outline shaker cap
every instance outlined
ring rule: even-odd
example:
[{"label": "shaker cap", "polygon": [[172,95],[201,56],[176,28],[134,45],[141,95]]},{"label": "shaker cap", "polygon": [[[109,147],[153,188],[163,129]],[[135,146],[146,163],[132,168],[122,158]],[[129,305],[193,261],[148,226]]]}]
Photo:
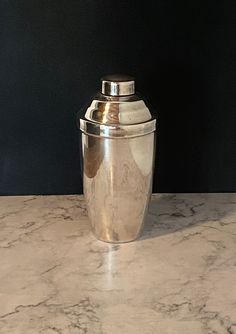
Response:
[{"label": "shaker cap", "polygon": [[114,96],[127,96],[135,94],[135,81],[133,77],[131,76],[120,74],[114,74],[112,75],[107,75],[101,78],[102,88],[102,93],[103,95]]},{"label": "shaker cap", "polygon": [[101,91],[95,95],[89,106],[84,109],[82,114],[79,119],[79,126],[82,132],[91,136],[109,138],[130,138],[147,135],[155,131],[156,129],[156,119],[139,94],[135,94],[135,81],[133,77],[127,75],[116,74],[112,75],[107,75],[101,79],[102,87]]}]

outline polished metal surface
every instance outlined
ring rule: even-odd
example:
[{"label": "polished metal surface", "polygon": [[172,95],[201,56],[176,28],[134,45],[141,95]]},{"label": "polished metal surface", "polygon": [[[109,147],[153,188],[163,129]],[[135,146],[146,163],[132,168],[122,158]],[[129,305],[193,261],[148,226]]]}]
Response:
[{"label": "polished metal surface", "polygon": [[113,75],[108,75],[104,77],[101,79],[102,83],[102,94],[106,95],[115,96],[122,96],[133,95],[135,92],[135,82],[133,77],[125,75],[117,74]]},{"label": "polished metal surface", "polygon": [[147,134],[151,132],[155,131],[156,120],[151,115],[143,100],[127,99],[121,98],[114,100],[109,99],[106,101],[101,101],[99,95],[94,98],[94,99],[86,111],[84,118],[80,118],[80,129],[86,134],[90,135],[113,138],[119,137],[120,138],[124,137],[125,138],[133,137]]},{"label": "polished metal surface", "polygon": [[82,132],[83,174],[84,194],[93,231],[98,239],[108,242],[118,243],[131,241],[137,238],[140,234],[145,218],[152,187],[152,179],[155,148],[155,126],[156,122],[143,100],[136,95],[121,97],[106,96],[98,93],[88,108],[84,111],[84,115],[80,119],[80,128]]},{"label": "polished metal surface", "polygon": [[121,138],[125,138],[148,134],[149,133],[155,131],[156,121],[152,116],[144,101],[137,96],[133,95],[126,97],[109,97],[98,93],[94,98],[90,105],[85,112],[83,117],[80,118],[80,129],[85,133],[89,135],[99,136],[113,138],[117,137]]},{"label": "polished metal surface", "polygon": [[89,134],[94,136],[110,138],[130,138],[138,136],[142,136],[150,133],[156,130],[155,129],[156,120],[152,119],[154,120],[145,123],[139,124],[135,124],[131,126],[129,125],[122,125],[118,126],[106,125],[99,125],[95,123],[91,123],[84,120],[80,120],[80,128],[84,133]]}]

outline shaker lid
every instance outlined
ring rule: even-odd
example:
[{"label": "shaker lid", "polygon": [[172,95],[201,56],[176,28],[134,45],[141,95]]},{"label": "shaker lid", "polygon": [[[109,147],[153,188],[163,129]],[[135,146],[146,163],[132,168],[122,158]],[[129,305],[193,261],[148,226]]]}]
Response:
[{"label": "shaker lid", "polygon": [[101,79],[102,87],[102,91],[96,94],[91,102],[91,104],[84,109],[79,116],[79,126],[81,131],[88,135],[99,137],[112,138],[129,138],[146,135],[155,131],[156,127],[156,120],[142,98],[137,94],[135,94],[135,82],[133,77],[127,75],[116,74],[112,75],[107,75]]},{"label": "shaker lid", "polygon": [[114,96],[127,96],[135,94],[135,81],[133,77],[127,75],[119,74],[114,74],[112,75],[107,75],[101,78],[102,88],[102,93],[103,95]]}]

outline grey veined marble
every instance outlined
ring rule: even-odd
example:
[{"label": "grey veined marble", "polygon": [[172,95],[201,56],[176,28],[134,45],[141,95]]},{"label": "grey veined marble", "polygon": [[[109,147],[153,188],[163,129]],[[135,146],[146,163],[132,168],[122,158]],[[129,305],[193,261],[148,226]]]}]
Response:
[{"label": "grey veined marble", "polygon": [[153,195],[149,215],[142,238],[132,243],[119,245],[111,245],[95,240],[91,233],[82,196],[50,196],[0,197],[0,334],[7,334],[174,334],[236,334],[236,194],[184,194],[170,195]]}]

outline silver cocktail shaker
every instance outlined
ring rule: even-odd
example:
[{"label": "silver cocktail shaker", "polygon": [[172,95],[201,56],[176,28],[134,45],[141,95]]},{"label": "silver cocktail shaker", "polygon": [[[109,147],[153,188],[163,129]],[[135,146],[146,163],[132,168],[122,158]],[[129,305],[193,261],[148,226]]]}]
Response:
[{"label": "silver cocktail shaker", "polygon": [[80,114],[80,129],[82,133],[83,179],[84,193],[88,211],[88,215],[95,235],[100,240],[113,243],[127,242],[136,239],[140,234],[146,214],[152,189],[152,180],[155,151],[155,134],[156,122],[143,100],[135,92],[135,82],[132,77],[124,75],[108,75],[102,79],[101,93],[96,94],[89,107]]}]

